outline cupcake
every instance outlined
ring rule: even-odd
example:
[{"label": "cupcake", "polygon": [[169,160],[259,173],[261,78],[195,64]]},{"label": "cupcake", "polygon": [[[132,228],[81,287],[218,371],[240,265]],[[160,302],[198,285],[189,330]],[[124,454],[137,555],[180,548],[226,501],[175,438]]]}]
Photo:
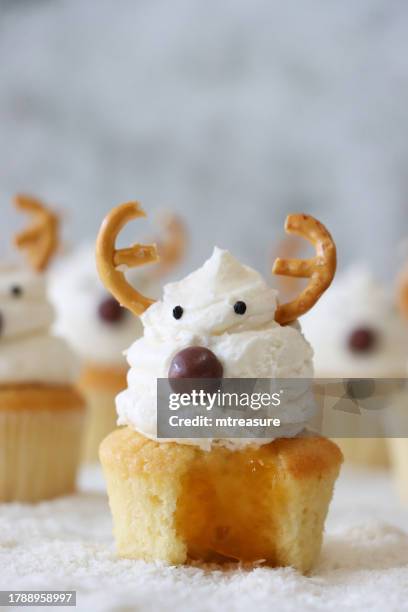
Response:
[{"label": "cupcake", "polygon": [[[97,461],[99,445],[102,439],[116,427],[115,396],[126,387],[127,364],[123,352],[133,340],[142,334],[142,326],[138,318],[131,316],[128,310],[122,308],[116,299],[105,290],[97,275],[93,245],[83,245],[61,263],[51,276],[50,295],[57,312],[55,332],[67,340],[80,358],[82,366],[78,387],[86,399],[88,409],[83,458],[87,462]],[[164,237],[157,245],[162,257],[161,264],[148,276],[144,270],[132,271],[132,281],[149,294],[155,296],[159,294],[163,276],[171,271],[183,258],[186,244],[186,231],[181,221],[173,215],[166,215],[162,220]]]},{"label": "cupcake", "polygon": [[276,260],[275,273],[310,277],[309,285],[294,301],[278,305],[276,291],[269,287],[257,272],[241,264],[227,251],[217,249],[203,266],[179,282],[165,285],[162,301],[155,302],[130,286],[118,268],[119,264],[149,263],[158,260],[154,247],[136,245],[131,249],[115,250],[116,233],[130,220],[143,214],[138,204],[130,203],[114,208],[102,225],[97,244],[97,261],[101,279],[120,302],[141,319],[144,333],[128,350],[129,371],[127,388],[117,398],[118,424],[124,426],[110,434],[100,445],[100,458],[106,479],[118,552],[121,557],[183,565],[191,559],[205,562],[238,561],[252,563],[261,562],[274,566],[292,566],[306,573],[319,555],[325,518],[342,459],[341,453],[334,443],[317,435],[304,432],[311,406],[292,405],[290,410],[283,411],[281,429],[270,428],[262,438],[202,438],[163,440],[157,433],[157,378],[169,379],[172,384],[190,379],[211,380],[253,378],[312,378],[312,349],[304,338],[296,319],[314,304],[330,283],[335,269],[335,246],[327,230],[314,219],[305,215],[293,215],[288,218],[287,230],[308,237],[316,246],[317,256],[307,262]]},{"label": "cupcake", "polygon": [[[387,439],[390,456],[392,470],[397,489],[403,501],[408,505],[408,437],[408,412],[407,408],[408,404],[408,396],[406,388],[396,395],[387,416],[387,423],[391,437]],[[397,280],[397,304],[402,317],[406,324],[408,317],[408,267],[404,267]],[[405,437],[397,437],[397,432],[401,435],[405,435]],[[407,376],[407,372],[405,371],[405,380]]]},{"label": "cupcake", "polygon": [[65,341],[52,335],[50,329],[54,319],[53,309],[47,299],[46,285],[43,272],[57,247],[57,218],[38,201],[26,196],[18,196],[15,203],[19,209],[33,215],[34,221],[32,226],[17,236],[17,247],[27,250],[34,272],[14,265],[2,265],[0,269],[0,501],[34,502],[70,493],[74,490],[80,451],[85,409],[83,400],[73,384],[78,374],[77,360]]},{"label": "cupcake", "polygon": [[[303,330],[314,349],[315,374],[317,378],[349,379],[380,378],[384,379],[405,377],[407,334],[405,327],[388,292],[377,282],[366,268],[358,266],[352,268],[333,284],[330,292],[324,296],[315,309],[303,318]],[[346,459],[357,465],[379,467],[388,465],[389,460],[384,426],[377,417],[373,420],[372,415],[363,412],[362,414],[333,413],[327,415],[327,429],[335,438],[337,431],[354,431],[356,437],[344,437],[337,439]],[[374,426],[377,430],[378,436],[374,435]]]},{"label": "cupcake", "polygon": [[[391,437],[387,439],[389,449],[392,472],[397,492],[404,504],[408,505],[408,439],[405,437]],[[396,397],[392,406],[392,410],[396,412],[400,419],[404,419],[405,425],[404,433],[407,433],[407,394],[405,393]]]}]

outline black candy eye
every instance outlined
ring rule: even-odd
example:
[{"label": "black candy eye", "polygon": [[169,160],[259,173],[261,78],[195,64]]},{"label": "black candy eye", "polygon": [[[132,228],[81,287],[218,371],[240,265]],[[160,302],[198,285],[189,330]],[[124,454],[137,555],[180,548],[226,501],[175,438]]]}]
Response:
[{"label": "black candy eye", "polygon": [[13,285],[10,289],[10,292],[13,297],[19,297],[23,294],[23,290],[21,286],[17,285]]},{"label": "black candy eye", "polygon": [[246,307],[247,309],[245,302],[241,301],[237,301],[234,305],[234,310],[236,314],[243,315],[246,311]]},{"label": "black candy eye", "polygon": [[183,308],[179,305],[173,308],[173,317],[177,320],[181,318],[183,314]]}]

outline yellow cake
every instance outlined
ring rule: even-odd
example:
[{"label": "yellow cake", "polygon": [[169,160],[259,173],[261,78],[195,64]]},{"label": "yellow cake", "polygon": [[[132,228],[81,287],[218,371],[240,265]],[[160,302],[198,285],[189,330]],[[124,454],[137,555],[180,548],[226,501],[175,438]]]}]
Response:
[{"label": "yellow cake", "polygon": [[209,452],[188,445],[154,442],[127,428],[112,432],[101,445],[100,456],[106,479],[119,556],[150,561],[161,560],[169,564],[183,564],[189,559],[209,561],[236,560],[247,562],[262,561],[271,566],[291,565],[303,572],[310,570],[319,555],[324,523],[342,459],[338,446],[326,439],[317,437],[279,439],[258,448],[249,447],[236,453],[220,446]]},{"label": "yellow cake", "polygon": [[60,385],[29,384],[0,385],[0,501],[34,502],[74,492],[77,469],[80,458],[80,448],[85,417],[85,405],[83,399],[73,387]]},{"label": "yellow cake", "polygon": [[334,440],[342,451],[345,461],[356,466],[376,468],[384,468],[389,467],[390,462],[387,439],[371,437],[359,438],[334,438]]},{"label": "yellow cake", "polygon": [[395,437],[399,434],[401,436],[407,435],[408,393],[404,390],[397,393],[387,415],[387,423],[391,437],[387,439],[390,456],[394,482],[398,493],[404,504],[408,504],[408,437]]},{"label": "yellow cake", "polygon": [[123,367],[111,367],[95,364],[87,364],[82,370],[78,385],[80,391],[86,400],[87,408],[86,423],[82,456],[85,462],[90,463],[97,461],[100,442],[112,431],[116,428],[117,415],[115,409],[115,396],[126,387],[126,378],[127,370]]},{"label": "yellow cake", "polygon": [[408,438],[395,438],[388,438],[389,452],[390,450],[391,463],[393,470],[393,476],[396,486],[398,492],[402,501],[406,504],[408,504]]}]

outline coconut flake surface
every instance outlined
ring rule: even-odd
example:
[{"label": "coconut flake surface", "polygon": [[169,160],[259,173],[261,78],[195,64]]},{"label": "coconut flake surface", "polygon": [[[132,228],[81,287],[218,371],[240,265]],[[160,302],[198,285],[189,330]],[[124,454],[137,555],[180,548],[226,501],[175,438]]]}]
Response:
[{"label": "coconut flake surface", "polygon": [[107,610],[168,611],[246,611],[255,609],[259,612],[274,610],[281,612],[302,610],[408,610],[408,510],[400,505],[389,478],[385,474],[344,470],[339,480],[329,514],[321,558],[313,573],[306,577],[290,568],[273,569],[260,567],[251,570],[244,568],[184,567],[178,568],[116,558],[111,530],[111,519],[99,469],[88,469],[81,474],[81,491],[76,495],[32,506],[9,504],[0,507],[0,589],[73,589],[77,591],[77,609],[101,611]]}]

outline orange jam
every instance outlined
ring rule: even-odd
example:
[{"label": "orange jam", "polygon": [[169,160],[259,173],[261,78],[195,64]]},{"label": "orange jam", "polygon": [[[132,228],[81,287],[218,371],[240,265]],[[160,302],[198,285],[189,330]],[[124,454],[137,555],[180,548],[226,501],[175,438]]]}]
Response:
[{"label": "orange jam", "polygon": [[232,451],[219,447],[215,448],[210,452],[199,452],[191,467],[185,475],[176,513],[176,524],[178,533],[186,543],[189,558],[207,561],[238,560],[245,562],[264,561],[273,566],[276,562],[275,536],[277,515],[281,518],[287,506],[286,496],[282,472],[279,468],[277,453],[273,451],[273,443],[258,447],[250,447],[240,451]]}]

